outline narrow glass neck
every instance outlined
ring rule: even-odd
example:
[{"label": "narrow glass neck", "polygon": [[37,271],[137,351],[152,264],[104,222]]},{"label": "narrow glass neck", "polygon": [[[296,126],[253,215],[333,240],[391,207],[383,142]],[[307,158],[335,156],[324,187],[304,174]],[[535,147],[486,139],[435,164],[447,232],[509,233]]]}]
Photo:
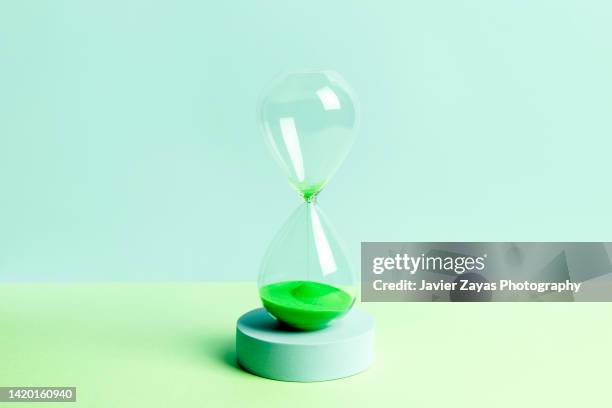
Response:
[{"label": "narrow glass neck", "polygon": [[310,183],[307,185],[299,186],[297,189],[306,202],[314,202],[315,198],[320,192],[323,189],[324,183]]},{"label": "narrow glass neck", "polygon": [[302,195],[306,203],[309,203],[314,204],[316,201],[317,193],[309,195],[305,194]]}]

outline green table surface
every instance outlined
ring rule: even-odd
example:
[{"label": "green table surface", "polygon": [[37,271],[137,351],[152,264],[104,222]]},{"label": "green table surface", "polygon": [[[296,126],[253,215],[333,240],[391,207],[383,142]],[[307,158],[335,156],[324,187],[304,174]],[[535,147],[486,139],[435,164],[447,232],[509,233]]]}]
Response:
[{"label": "green table surface", "polygon": [[612,304],[580,303],[496,303],[492,304],[400,303],[356,304],[374,315],[376,323],[377,361],[371,369],[353,377],[321,383],[287,383],[258,378],[239,369],[235,363],[234,344],[235,321],[243,313],[260,305],[255,285],[250,283],[165,283],[157,284],[0,284],[0,386],[76,386],[78,402],[74,403],[0,403],[4,406],[133,407],[381,407],[385,406],[418,407],[548,407],[607,406],[610,402],[610,371],[612,367]]}]

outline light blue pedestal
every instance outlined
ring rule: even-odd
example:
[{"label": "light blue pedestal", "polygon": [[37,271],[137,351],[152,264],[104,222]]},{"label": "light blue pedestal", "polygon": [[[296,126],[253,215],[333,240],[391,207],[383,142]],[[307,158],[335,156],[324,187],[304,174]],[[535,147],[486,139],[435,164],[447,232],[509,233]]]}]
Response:
[{"label": "light blue pedestal", "polygon": [[294,331],[281,325],[262,308],[251,311],[241,316],[237,323],[236,338],[236,350],[238,363],[246,370],[259,376],[284,381],[310,382],[331,380],[354,375],[368,368],[374,361],[375,356],[374,345],[374,325],[373,318],[365,312],[354,309],[341,319],[324,329],[315,331]]}]

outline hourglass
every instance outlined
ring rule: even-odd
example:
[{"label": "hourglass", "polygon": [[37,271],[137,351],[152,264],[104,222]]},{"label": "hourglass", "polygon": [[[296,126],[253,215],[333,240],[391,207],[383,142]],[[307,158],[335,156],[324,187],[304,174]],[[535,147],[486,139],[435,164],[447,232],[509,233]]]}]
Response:
[{"label": "hourglass", "polygon": [[303,201],[272,240],[264,256],[258,278],[259,295],[264,308],[247,313],[239,320],[237,330],[237,357],[242,366],[258,375],[288,381],[315,381],[342,377],[361,371],[373,361],[373,322],[369,315],[352,309],[356,295],[356,278],[351,269],[346,255],[329,222],[316,203],[318,195],[344,160],[354,141],[358,122],[358,111],[352,91],[339,75],[330,71],[301,71],[283,75],[268,88],[259,104],[260,127],[274,157],[285,173],[291,186],[298,192]]},{"label": "hourglass", "polygon": [[355,300],[355,280],[344,252],[327,220],[317,205],[317,197],[346,156],[354,140],[357,123],[357,113],[355,104],[348,87],[338,75],[330,72],[299,72],[283,76],[272,85],[261,100],[259,115],[262,131],[273,155],[281,166],[293,188],[300,194],[304,201],[286,222],[271,244],[264,258],[259,277],[259,291],[264,307],[278,320],[297,329],[308,330],[321,329],[350,310]]}]

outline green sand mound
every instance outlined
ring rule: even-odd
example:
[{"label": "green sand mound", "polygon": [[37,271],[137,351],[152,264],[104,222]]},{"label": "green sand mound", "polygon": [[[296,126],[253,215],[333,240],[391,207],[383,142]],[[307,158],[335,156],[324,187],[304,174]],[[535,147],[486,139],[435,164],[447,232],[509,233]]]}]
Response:
[{"label": "green sand mound", "polygon": [[270,284],[260,288],[260,296],[266,310],[280,321],[293,327],[303,330],[317,330],[325,327],[333,320],[341,316],[351,308],[354,302],[354,297],[343,290],[333,286],[322,283],[309,281],[287,281]]}]

